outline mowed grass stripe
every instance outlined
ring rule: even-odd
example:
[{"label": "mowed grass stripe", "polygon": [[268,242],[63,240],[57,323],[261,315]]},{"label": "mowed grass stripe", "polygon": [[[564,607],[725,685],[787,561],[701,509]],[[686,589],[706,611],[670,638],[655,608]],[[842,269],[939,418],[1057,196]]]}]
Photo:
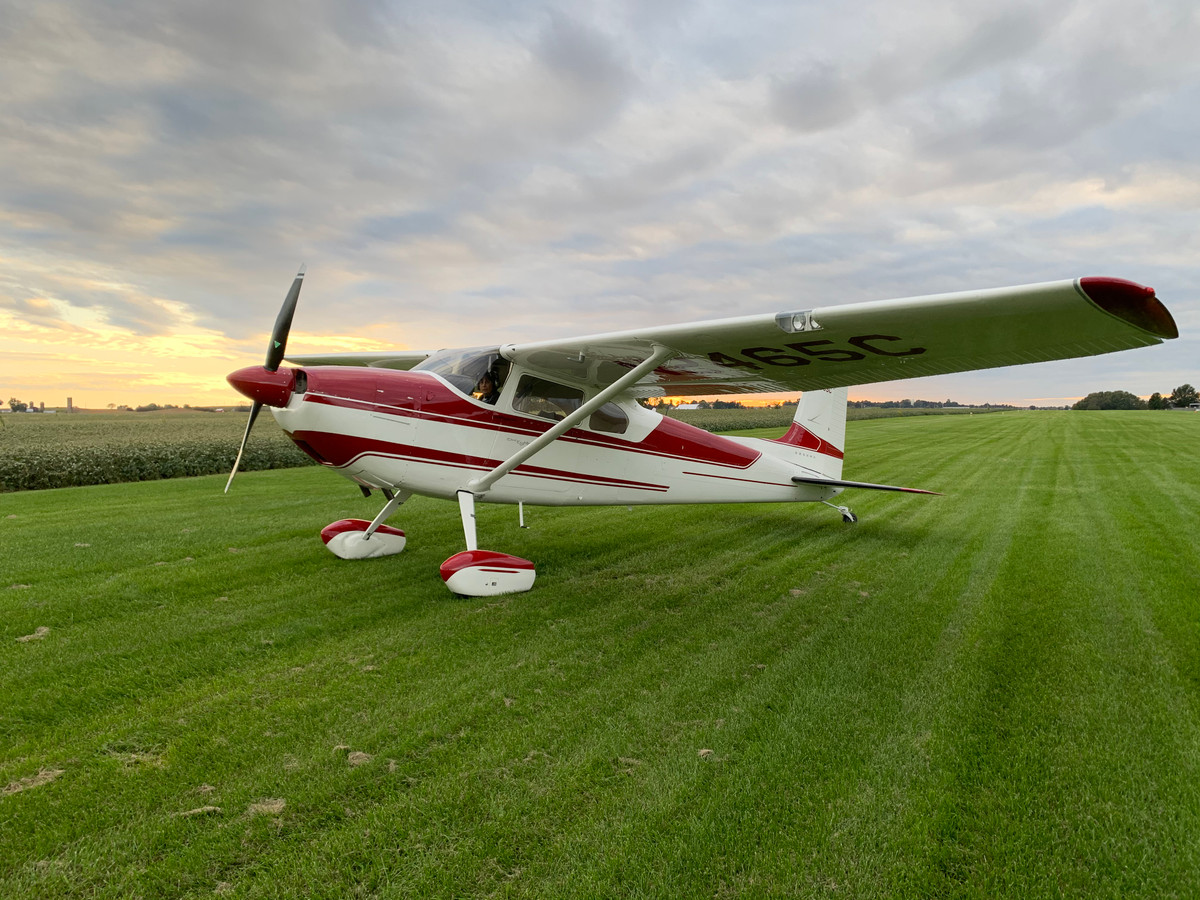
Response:
[{"label": "mowed grass stripe", "polygon": [[[223,881],[244,896],[373,892],[383,895],[740,895],[1053,894],[1189,895],[1196,887],[1196,559],[1165,482],[1136,475],[1138,468],[1197,484],[1181,457],[1197,436],[1189,416],[1022,413],[853,423],[847,476],[947,490],[946,497],[846,494],[863,521],[852,530],[824,507],[770,506],[530,511],[531,530],[516,530],[514,510],[481,508],[484,541],[539,562],[539,583],[532,594],[487,602],[450,599],[435,568],[462,540],[452,505],[413,499],[396,518],[411,536],[402,558],[344,564],[321,551],[314,533],[327,521],[373,508],[328,474],[312,470],[246,475],[233,502],[222,503],[216,478],[4,498],[19,519],[0,521],[25,563],[6,555],[3,602],[7,636],[51,627],[44,640],[0,647],[5,784],[51,766],[64,771],[54,782],[0,798],[5,896],[209,895]],[[1134,474],[1109,471],[1113,440],[1130,449]],[[286,798],[280,814],[250,815],[251,803]],[[207,803],[223,811],[193,819],[172,815]],[[124,525],[123,538],[99,550],[96,535]],[[47,568],[47,544],[71,569]],[[373,755],[363,766],[348,766],[350,749]],[[1125,548],[1118,554],[1095,553],[1096,540]],[[1154,556],[1142,557],[1136,543],[1159,541]]]}]

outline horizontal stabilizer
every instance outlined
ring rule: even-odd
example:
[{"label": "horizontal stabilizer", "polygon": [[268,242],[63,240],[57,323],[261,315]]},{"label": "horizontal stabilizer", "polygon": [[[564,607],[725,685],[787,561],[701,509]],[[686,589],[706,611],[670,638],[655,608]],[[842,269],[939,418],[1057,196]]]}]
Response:
[{"label": "horizontal stabilizer", "polygon": [[792,481],[798,484],[809,484],[832,487],[870,489],[933,495],[943,495],[939,492],[920,489],[861,482],[829,479],[816,477],[793,476]]}]

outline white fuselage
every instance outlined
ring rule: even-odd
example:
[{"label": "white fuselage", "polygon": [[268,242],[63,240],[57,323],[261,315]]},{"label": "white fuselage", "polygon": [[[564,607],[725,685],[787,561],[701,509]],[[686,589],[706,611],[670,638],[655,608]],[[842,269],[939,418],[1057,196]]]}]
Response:
[{"label": "white fuselage", "polygon": [[[306,453],[360,485],[451,499],[473,479],[494,468],[551,427],[554,421],[515,411],[506,395],[492,406],[458,391],[436,374],[355,367],[315,367],[307,370],[306,390],[294,392],[286,406],[271,409],[278,423]],[[549,505],[607,505],[822,501],[839,494],[839,488],[794,484],[791,477],[827,475],[829,458],[813,450],[769,440],[719,436],[661,416],[628,399],[618,403],[627,420],[622,434],[593,429],[586,423],[571,429],[478,496],[483,502]]]}]

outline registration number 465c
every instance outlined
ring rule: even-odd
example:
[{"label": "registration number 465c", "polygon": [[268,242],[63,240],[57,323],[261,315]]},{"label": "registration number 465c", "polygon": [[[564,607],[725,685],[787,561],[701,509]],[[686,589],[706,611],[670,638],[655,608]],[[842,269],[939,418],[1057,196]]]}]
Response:
[{"label": "registration number 465c", "polygon": [[798,367],[810,364],[815,360],[834,362],[848,362],[866,359],[870,355],[889,357],[903,357],[919,355],[927,351],[922,347],[901,348],[906,342],[898,336],[878,334],[867,334],[848,338],[843,345],[827,339],[786,343],[781,347],[752,347],[740,349],[739,356],[714,351],[707,354],[711,361],[722,366],[755,369],[770,366]]}]

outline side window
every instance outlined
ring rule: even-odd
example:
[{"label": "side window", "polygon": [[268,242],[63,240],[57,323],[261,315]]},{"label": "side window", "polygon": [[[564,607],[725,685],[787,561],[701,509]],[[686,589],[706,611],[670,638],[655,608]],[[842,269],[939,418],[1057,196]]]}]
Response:
[{"label": "side window", "polygon": [[583,390],[565,386],[529,375],[523,375],[520,380],[512,404],[515,410],[548,419],[559,421],[579,407],[583,401]]},{"label": "side window", "polygon": [[602,406],[592,414],[589,420],[589,428],[595,431],[616,434],[624,434],[628,426],[628,417],[625,411],[616,403],[610,402]]}]

